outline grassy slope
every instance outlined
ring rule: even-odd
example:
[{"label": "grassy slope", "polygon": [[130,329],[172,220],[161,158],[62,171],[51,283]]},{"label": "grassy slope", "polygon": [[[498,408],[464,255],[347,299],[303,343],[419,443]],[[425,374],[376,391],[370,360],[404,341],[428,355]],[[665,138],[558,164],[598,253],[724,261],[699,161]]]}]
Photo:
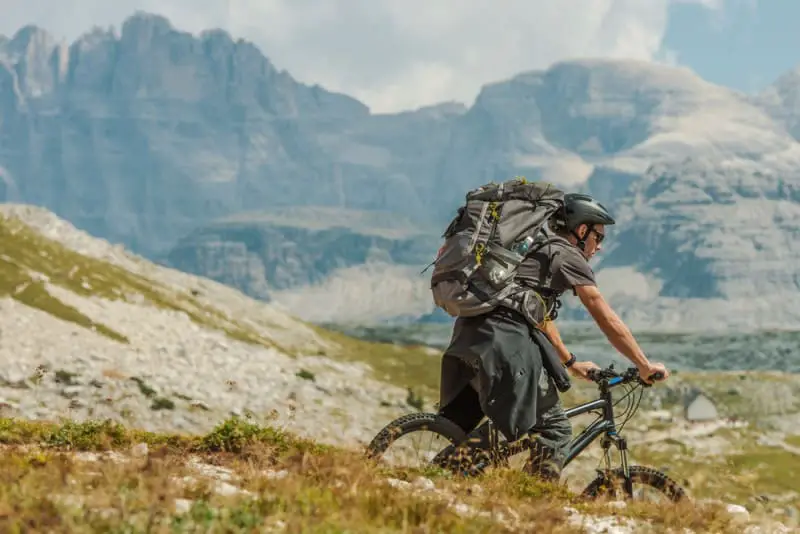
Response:
[{"label": "grassy slope", "polygon": [[109,300],[139,298],[156,307],[185,312],[195,323],[225,331],[231,338],[272,347],[272,341],[226,317],[217,310],[202,305],[188,293],[181,293],[119,267],[75,252],[50,239],[45,238],[17,220],[0,216],[0,236],[3,246],[0,256],[0,295],[6,295],[28,305],[42,310],[60,318],[94,330],[120,342],[127,342],[126,338],[105,325],[93,321],[79,311],[47,293],[45,283],[54,284],[82,296],[91,297],[101,297]]},{"label": "grassy slope", "polygon": [[[185,312],[196,324],[224,331],[229,337],[242,341],[280,349],[290,355],[296,352],[292,347],[279,347],[276,341],[268,337],[268,329],[261,331],[227,316],[215,308],[203,304],[189,292],[180,291],[106,262],[80,254],[40,235],[16,219],[0,216],[0,238],[4,246],[0,254],[0,296],[5,295],[58,317],[95,331],[119,342],[127,343],[127,339],[110,327],[94,321],[76,309],[62,302],[47,292],[46,283],[57,285],[82,296],[141,301],[160,308]],[[366,342],[323,329],[315,328],[328,347],[318,349],[320,354],[347,360],[364,362],[373,366],[379,378],[389,378],[433,398],[438,387],[438,376],[432,366],[438,360],[421,347],[399,349],[392,344]]]},{"label": "grassy slope", "polygon": [[[785,496],[787,503],[800,508],[800,495],[789,495],[797,486],[796,481],[800,473],[800,456],[780,447],[759,443],[759,433],[749,428],[721,428],[700,440],[684,439],[678,436],[654,444],[638,445],[632,442],[632,458],[637,463],[649,464],[666,471],[674,478],[682,482],[695,496],[705,498],[717,497],[747,505],[762,495]],[[708,449],[702,445],[702,440],[714,446]],[[698,447],[691,446],[693,442],[702,446]]]},{"label": "grassy slope", "polygon": [[[477,480],[461,480],[426,473],[439,492],[410,492],[387,485],[386,477],[413,481],[418,474],[392,471],[364,461],[359,452],[320,446],[277,430],[234,418],[224,422],[206,436],[160,435],[134,431],[111,423],[47,424],[0,419],[0,443],[5,443],[0,465],[0,528],[4,532],[40,531],[59,532],[251,532],[281,524],[285,532],[513,532],[520,531],[576,532],[566,521],[568,504],[588,515],[610,515],[603,503],[584,503],[563,488],[546,485],[512,471],[496,471]],[[633,506],[613,514],[651,520],[650,532],[680,531],[684,526],[698,531],[737,532],[733,519],[713,505],[689,505],[656,509]],[[190,455],[236,474],[229,482],[251,495],[222,496],[214,491],[214,480],[202,480],[186,466]],[[120,451],[116,461],[82,461],[74,451]],[[449,503],[453,499],[485,515],[476,517],[463,516]],[[130,456],[132,444],[149,443],[148,455]],[[185,512],[176,511],[176,498],[190,501]],[[195,478],[194,482],[179,484],[187,475]],[[269,476],[280,471],[285,477]]]}]

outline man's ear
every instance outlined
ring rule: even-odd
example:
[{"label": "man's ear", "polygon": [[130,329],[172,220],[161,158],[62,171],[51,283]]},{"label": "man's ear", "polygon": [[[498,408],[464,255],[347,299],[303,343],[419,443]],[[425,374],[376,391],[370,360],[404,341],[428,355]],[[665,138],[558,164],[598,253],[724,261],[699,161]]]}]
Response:
[{"label": "man's ear", "polygon": [[580,224],[575,230],[577,235],[581,241],[583,241],[587,238],[588,230],[588,225],[584,224]]}]

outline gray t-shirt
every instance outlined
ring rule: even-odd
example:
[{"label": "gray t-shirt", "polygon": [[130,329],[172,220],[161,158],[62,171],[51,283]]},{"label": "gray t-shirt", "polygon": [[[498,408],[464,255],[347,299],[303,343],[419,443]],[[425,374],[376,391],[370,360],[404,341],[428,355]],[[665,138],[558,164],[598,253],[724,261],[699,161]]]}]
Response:
[{"label": "gray t-shirt", "polygon": [[[562,237],[548,236],[549,242],[534,252],[530,253],[518,268],[517,280],[532,287],[545,287],[554,291],[557,297],[567,290],[574,290],[575,286],[586,285],[596,285],[595,275],[591,267],[578,248]],[[549,268],[551,276],[550,281],[546,282]]]}]

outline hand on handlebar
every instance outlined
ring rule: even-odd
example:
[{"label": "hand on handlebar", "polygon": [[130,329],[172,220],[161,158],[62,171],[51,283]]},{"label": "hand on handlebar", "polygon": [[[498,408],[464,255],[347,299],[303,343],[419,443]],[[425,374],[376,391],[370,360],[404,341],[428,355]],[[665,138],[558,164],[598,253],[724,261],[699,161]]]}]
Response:
[{"label": "hand on handlebar", "polygon": [[638,368],[641,380],[648,384],[652,385],[656,381],[662,381],[667,379],[670,375],[670,373],[662,363],[658,363],[648,362],[648,364]]},{"label": "hand on handlebar", "polygon": [[592,370],[600,369],[600,367],[593,362],[589,361],[577,361],[569,368],[569,372],[575,376],[588,381],[592,381],[589,375]]}]

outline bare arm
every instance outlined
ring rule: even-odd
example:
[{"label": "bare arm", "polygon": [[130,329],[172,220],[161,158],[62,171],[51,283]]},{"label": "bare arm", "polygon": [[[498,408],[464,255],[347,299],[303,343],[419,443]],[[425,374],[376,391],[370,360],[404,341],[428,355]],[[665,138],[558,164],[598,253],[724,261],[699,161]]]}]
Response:
[{"label": "bare arm", "polygon": [[640,369],[648,367],[650,363],[636,341],[629,329],[608,304],[596,286],[590,285],[575,286],[576,292],[581,301],[614,348],[630,360]]},{"label": "bare arm", "polygon": [[556,350],[562,363],[566,363],[572,356],[561,339],[560,334],[554,322],[550,320],[549,321],[545,321],[541,329],[547,336]]}]

